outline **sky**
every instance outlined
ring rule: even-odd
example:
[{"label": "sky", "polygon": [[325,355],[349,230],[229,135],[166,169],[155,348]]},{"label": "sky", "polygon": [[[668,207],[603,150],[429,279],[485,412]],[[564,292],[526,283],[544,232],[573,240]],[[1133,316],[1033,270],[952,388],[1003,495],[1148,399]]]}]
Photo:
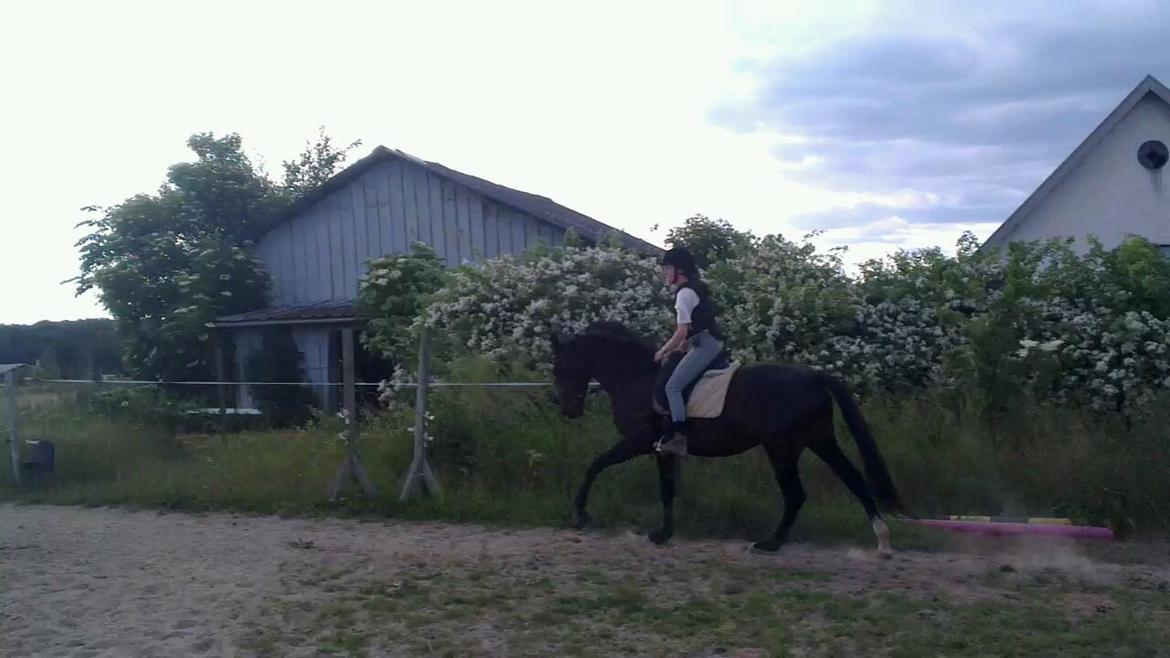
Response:
[{"label": "sky", "polygon": [[655,2],[243,2],[162,3],[109,1],[12,3],[0,10],[1,128],[8,157],[0,160],[4,210],[0,220],[0,324],[106,316],[95,295],[76,296],[67,280],[77,275],[82,206],[107,206],[159,188],[169,165],[192,158],[184,143],[193,132],[240,133],[248,153],[274,177],[323,127],[338,144],[362,139],[357,157],[382,144],[492,181],[542,195],[660,245],[667,229],[698,213],[725,219],[739,228],[798,239],[811,232],[822,249],[847,244],[849,264],[905,249],[938,246],[949,252],[965,230],[985,239],[1148,73],[1170,83],[1170,54],[1163,38],[1170,26],[1170,2],[786,2],[782,0],[717,3]]}]

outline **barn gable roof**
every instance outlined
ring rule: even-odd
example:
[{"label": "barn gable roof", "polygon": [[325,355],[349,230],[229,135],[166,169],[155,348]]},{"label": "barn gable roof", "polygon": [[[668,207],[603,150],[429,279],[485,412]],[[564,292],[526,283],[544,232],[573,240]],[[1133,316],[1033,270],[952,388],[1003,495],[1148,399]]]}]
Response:
[{"label": "barn gable roof", "polygon": [[1002,247],[1019,226],[1046,197],[1068,177],[1138,103],[1148,95],[1152,95],[1170,106],[1170,90],[1152,75],[1147,75],[1125,98],[1086,138],[996,230],[979,249],[997,248]]},{"label": "barn gable roof", "polygon": [[436,175],[472,189],[484,196],[562,228],[572,230],[588,241],[599,242],[613,231],[626,248],[645,254],[660,254],[661,248],[557,203],[548,198],[514,189],[454,170],[438,163],[427,161],[398,150],[379,145],[368,155],[357,161],[302,197],[264,227],[262,234],[299,214],[383,162],[394,159],[407,161]]},{"label": "barn gable roof", "polygon": [[353,322],[356,317],[355,304],[349,300],[327,300],[300,304],[290,304],[271,307],[230,315],[218,317],[210,326],[219,327],[247,327],[252,326],[322,324],[344,324]]}]

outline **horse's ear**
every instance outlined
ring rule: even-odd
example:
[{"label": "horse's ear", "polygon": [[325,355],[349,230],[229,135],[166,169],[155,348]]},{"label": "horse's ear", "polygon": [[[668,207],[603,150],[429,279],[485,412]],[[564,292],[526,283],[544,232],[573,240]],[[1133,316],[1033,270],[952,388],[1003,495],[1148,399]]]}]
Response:
[{"label": "horse's ear", "polygon": [[559,333],[554,332],[550,338],[550,342],[551,346],[554,351],[558,351],[561,347],[562,343]]}]

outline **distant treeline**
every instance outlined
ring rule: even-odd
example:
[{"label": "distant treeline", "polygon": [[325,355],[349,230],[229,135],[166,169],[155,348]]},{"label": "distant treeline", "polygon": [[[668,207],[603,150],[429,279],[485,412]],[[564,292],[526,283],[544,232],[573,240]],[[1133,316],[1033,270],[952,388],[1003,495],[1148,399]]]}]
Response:
[{"label": "distant treeline", "polygon": [[0,363],[19,363],[36,364],[39,360],[43,377],[90,378],[96,373],[109,374],[122,374],[121,343],[113,320],[102,319],[72,321],[42,322],[31,325],[0,325]]}]

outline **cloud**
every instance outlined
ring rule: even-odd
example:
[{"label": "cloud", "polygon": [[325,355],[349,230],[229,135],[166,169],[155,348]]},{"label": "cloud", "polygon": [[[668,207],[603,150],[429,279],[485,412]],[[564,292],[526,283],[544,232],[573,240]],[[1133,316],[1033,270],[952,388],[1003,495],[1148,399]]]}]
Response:
[{"label": "cloud", "polygon": [[920,5],[895,7],[883,21],[812,45],[741,63],[738,69],[755,81],[750,93],[712,108],[709,118],[735,132],[772,134],[778,141],[772,152],[793,179],[844,192],[880,195],[901,190],[928,202],[912,204],[889,202],[858,204],[800,216],[794,220],[802,229],[870,225],[894,217],[910,223],[940,224],[1002,222],[1146,74],[1166,76],[1165,35],[1170,26],[1170,4],[1062,4],[1057,12],[1051,4],[1014,3],[1010,5],[949,6],[924,11]]},{"label": "cloud", "polygon": [[799,229],[825,229],[879,225],[884,221],[896,219],[902,222],[940,225],[953,224],[968,224],[994,221],[994,208],[985,206],[955,207],[938,205],[916,208],[893,208],[885,205],[867,203],[848,208],[838,208],[797,215],[790,220],[793,226]]}]

